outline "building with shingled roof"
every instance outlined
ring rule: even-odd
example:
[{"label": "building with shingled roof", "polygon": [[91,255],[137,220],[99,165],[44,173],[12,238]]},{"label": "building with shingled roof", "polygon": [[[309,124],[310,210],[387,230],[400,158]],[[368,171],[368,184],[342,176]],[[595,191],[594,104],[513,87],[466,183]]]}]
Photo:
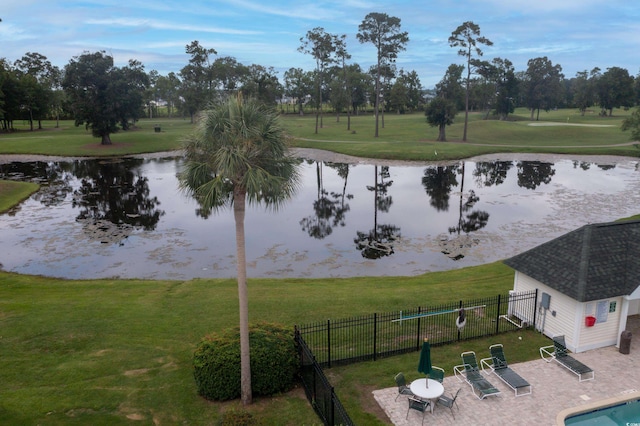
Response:
[{"label": "building with shingled roof", "polygon": [[[619,346],[620,335],[626,328],[627,316],[640,314],[640,220],[589,224],[506,260],[503,262],[515,270],[514,292],[538,290],[536,325],[537,329],[550,337],[564,334],[568,349],[577,352],[613,345]],[[520,320],[531,322],[529,317]]]}]

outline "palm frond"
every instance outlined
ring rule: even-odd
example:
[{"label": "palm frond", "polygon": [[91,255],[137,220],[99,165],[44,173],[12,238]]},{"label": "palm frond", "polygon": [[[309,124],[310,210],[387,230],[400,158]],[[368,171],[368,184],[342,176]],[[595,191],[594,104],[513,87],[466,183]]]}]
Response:
[{"label": "palm frond", "polygon": [[[257,101],[250,99],[245,101],[231,96],[223,102],[215,105],[199,114],[197,123],[192,134],[185,137],[183,146],[185,161],[185,168],[180,174],[181,187],[195,197],[202,206],[218,207],[231,205],[234,187],[241,188],[249,203],[263,203],[268,206],[276,208],[293,195],[297,189],[300,178],[297,161],[288,156],[289,139],[275,112]],[[222,196],[223,191],[228,191],[227,197]]]}]

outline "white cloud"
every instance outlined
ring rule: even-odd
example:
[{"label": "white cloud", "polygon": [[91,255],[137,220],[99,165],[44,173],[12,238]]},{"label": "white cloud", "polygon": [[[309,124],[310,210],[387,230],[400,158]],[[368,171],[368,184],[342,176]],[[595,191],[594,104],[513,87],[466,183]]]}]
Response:
[{"label": "white cloud", "polygon": [[184,24],[177,24],[152,20],[140,18],[117,18],[113,19],[90,19],[85,22],[88,24],[108,27],[117,26],[139,28],[145,28],[161,30],[178,31],[183,31],[237,35],[257,35],[263,32],[251,30],[227,28],[222,28],[214,26],[208,26]]}]

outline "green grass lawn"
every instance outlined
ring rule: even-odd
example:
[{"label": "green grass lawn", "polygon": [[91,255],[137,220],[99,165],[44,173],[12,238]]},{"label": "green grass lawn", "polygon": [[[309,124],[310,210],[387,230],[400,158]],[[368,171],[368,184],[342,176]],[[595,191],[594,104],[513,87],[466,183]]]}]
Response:
[{"label": "green grass lawn", "polygon": [[[98,156],[115,156],[175,150],[180,148],[180,139],[192,129],[189,119],[170,119],[166,118],[155,120],[143,119],[131,130],[119,132],[111,135],[112,145],[104,146],[100,144],[100,139],[92,136],[90,131],[81,126],[77,128],[72,121],[61,121],[59,129],[55,127],[56,123],[52,121],[44,121],[42,130],[29,131],[28,127],[16,125],[18,131],[10,133],[0,133],[0,154],[35,154],[61,156],[77,156],[81,157]],[[162,131],[156,132],[155,127],[159,125]]]},{"label": "green grass lawn", "polygon": [[[377,139],[373,137],[375,120],[372,115],[351,117],[351,131],[347,130],[346,117],[341,117],[338,123],[334,116],[325,115],[324,126],[315,135],[314,118],[310,115],[304,117],[288,116],[283,120],[296,138],[294,146],[324,149],[355,156],[390,159],[427,161],[460,159],[483,154],[520,152],[529,153],[546,153],[567,154],[640,156],[639,145],[630,144],[630,135],[620,129],[623,119],[631,113],[623,110],[615,110],[613,117],[601,117],[596,114],[588,114],[583,117],[574,110],[562,110],[541,113],[540,122],[530,121],[527,110],[518,110],[508,121],[484,120],[484,113],[470,113],[467,143],[461,142],[463,130],[462,118],[447,128],[447,142],[436,142],[437,129],[428,126],[424,116],[418,113],[405,115],[385,114],[385,125]],[[559,124],[552,126],[531,126],[541,122],[550,122]]]},{"label": "green grass lawn", "polygon": [[[144,424],[210,424],[225,410],[240,408],[239,402],[217,403],[205,401],[196,394],[191,361],[195,345],[205,334],[237,325],[238,320],[236,280],[143,281],[139,280],[64,280],[0,272],[0,318],[2,325],[0,352],[0,381],[2,385],[0,404],[0,424],[127,424],[127,418],[144,420]],[[427,300],[431,303],[448,302],[451,287],[456,287],[456,297],[472,298],[506,292],[511,286],[513,272],[501,262],[472,268],[407,277],[328,279],[255,279],[249,281],[250,316],[252,321],[265,320],[290,325],[383,311],[406,309]],[[327,370],[341,398],[359,425],[376,420],[370,392],[361,395],[362,389],[391,387],[394,373],[403,369],[408,377],[416,376],[417,357],[417,353],[380,361]],[[299,424],[316,418],[302,391],[298,389],[275,398],[260,399],[248,409],[264,424]],[[460,347],[443,347],[434,352],[434,361],[445,367],[458,363]],[[534,344],[523,358],[534,357]],[[483,339],[464,347],[475,348]]]},{"label": "green grass lawn", "polygon": [[[456,122],[447,128],[447,142],[435,142],[438,130],[429,126],[423,114],[385,114],[385,125],[378,138],[374,138],[374,117],[370,115],[352,116],[351,130],[347,130],[347,119],[342,115],[338,123],[334,115],[324,114],[323,127],[315,134],[315,117],[311,114],[301,117],[294,114],[281,116],[282,122],[293,137],[293,146],[323,149],[350,155],[374,158],[427,161],[460,159],[483,154],[520,152],[543,153],[640,156],[640,144],[630,144],[630,134],[619,129],[623,120],[631,113],[617,108],[612,117],[601,117],[591,112],[582,117],[576,110],[560,110],[540,113],[540,122],[552,122],[564,125],[550,126],[531,126],[528,110],[520,109],[506,121],[484,120],[484,113],[470,113],[467,144],[462,142],[463,121],[461,113]],[[115,156],[180,149],[181,138],[193,128],[188,119],[177,118],[141,119],[133,130],[112,134],[112,146],[104,146],[83,127],[75,127],[72,121],[63,121],[58,129],[53,122],[43,122],[44,130],[28,131],[27,123],[16,124],[17,132],[0,134],[0,154],[35,154],[69,156]],[[578,124],[602,126],[608,127],[577,126]],[[155,126],[160,126],[162,132],[155,132]]]},{"label": "green grass lawn", "polygon": [[[196,345],[203,336],[238,324],[237,289],[235,280],[144,281],[140,280],[64,280],[0,272],[0,424],[14,425],[123,424],[215,424],[223,411],[241,409],[239,401],[216,403],[203,400],[196,393],[191,358]],[[450,142],[435,143],[436,130],[427,126],[423,115],[385,115],[385,128],[373,139],[373,116],[352,117],[352,130],[347,132],[345,116],[337,123],[334,116],[326,115],[319,134],[314,134],[314,117],[283,116],[283,121],[295,138],[295,146],[325,149],[352,155],[379,158],[416,160],[455,159],[493,152],[542,152],[639,156],[640,150],[635,145],[614,146],[628,142],[629,136],[620,130],[620,124],[627,112],[615,110],[613,118],[579,114],[565,110],[542,113],[539,120],[614,126],[610,127],[553,126],[549,127],[529,127],[528,113],[522,110],[515,113],[511,122],[485,121],[479,113],[471,116],[467,143],[461,143],[462,123],[457,123],[446,130]],[[487,265],[410,277],[379,277],[336,279],[249,279],[250,321],[264,320],[289,325],[411,308],[421,305],[451,302],[451,289],[455,289],[456,300],[492,296],[512,289],[513,271],[499,262]],[[23,123],[17,132],[0,134],[0,154],[38,154],[68,156],[113,156],[179,149],[181,139],[192,127],[188,120],[178,119],[141,120],[135,130],[114,134],[112,146],[103,146],[84,129],[65,121],[58,129],[53,122],[44,122],[45,130],[29,132]],[[381,413],[371,394],[371,390],[393,386],[393,375],[402,370],[409,380],[417,377],[417,353],[325,370],[355,424],[383,424]],[[538,348],[548,341],[538,333],[526,331],[433,348],[433,361],[451,374],[451,367],[459,362],[463,349],[485,354],[492,343],[504,343],[511,363],[538,358]],[[264,425],[319,423],[300,388],[283,395],[258,400],[247,409]],[[0,181],[0,212],[6,211],[37,189],[37,185]],[[154,132],[155,125],[161,125],[161,132]]]},{"label": "green grass lawn", "polygon": [[39,189],[39,185],[32,183],[0,180],[0,213],[4,213],[17,204],[17,202],[24,200]]}]

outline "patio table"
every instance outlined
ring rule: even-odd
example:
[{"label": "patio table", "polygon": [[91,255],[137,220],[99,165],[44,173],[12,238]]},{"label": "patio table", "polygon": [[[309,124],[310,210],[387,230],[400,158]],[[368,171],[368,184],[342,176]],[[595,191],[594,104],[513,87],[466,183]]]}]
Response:
[{"label": "patio table", "polygon": [[410,389],[413,394],[418,397],[422,399],[429,400],[431,413],[433,413],[433,408],[435,403],[439,397],[443,395],[444,391],[444,388],[442,384],[436,380],[423,378],[415,380],[410,384]]}]

